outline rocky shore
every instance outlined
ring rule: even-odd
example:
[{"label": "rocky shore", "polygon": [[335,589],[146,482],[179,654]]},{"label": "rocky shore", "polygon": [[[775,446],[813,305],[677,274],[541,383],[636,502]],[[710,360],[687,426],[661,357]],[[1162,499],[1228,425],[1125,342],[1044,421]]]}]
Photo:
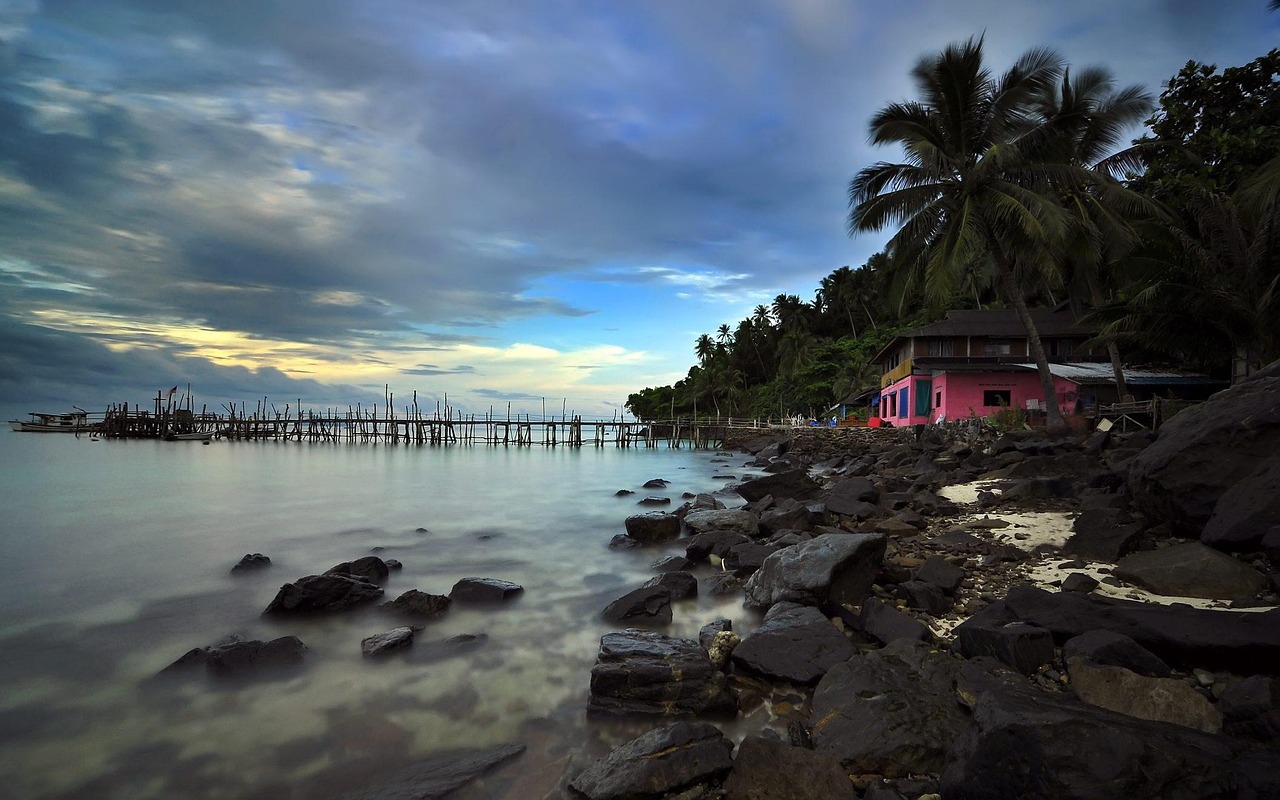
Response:
[{"label": "rocky shore", "polygon": [[[604,636],[592,675],[588,713],[595,718],[652,718],[652,728],[592,764],[566,770],[559,792],[588,800],[835,798],[1266,798],[1280,792],[1280,364],[1171,420],[1160,430],[1053,437],[1032,430],[996,431],[975,423],[946,428],[800,431],[730,443],[752,454],[748,465],[765,473],[733,487],[746,503],[730,509],[713,496],[697,496],[675,510],[633,516],[611,546],[684,549],[655,562],[655,579],[612,602],[603,614],[625,628]],[[743,638],[728,620],[709,620],[697,641],[664,635],[672,606],[692,591],[737,595],[764,619]],[[758,722],[740,742],[726,735],[745,719]]]}]

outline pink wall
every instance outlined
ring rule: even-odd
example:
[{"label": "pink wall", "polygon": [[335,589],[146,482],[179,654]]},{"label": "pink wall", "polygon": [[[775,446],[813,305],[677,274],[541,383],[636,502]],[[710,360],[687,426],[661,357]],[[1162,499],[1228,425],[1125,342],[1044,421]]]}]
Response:
[{"label": "pink wall", "polygon": [[[1031,371],[1005,372],[957,372],[936,374],[929,384],[930,397],[929,412],[923,415],[914,414],[917,408],[916,394],[922,387],[920,382],[930,380],[918,375],[907,376],[882,390],[881,415],[897,426],[935,422],[941,412],[947,420],[965,419],[971,416],[984,417],[997,412],[1000,406],[984,406],[984,393],[988,391],[1008,391],[1010,396],[1009,407],[1026,410],[1028,398],[1044,401],[1038,375]],[[1079,388],[1074,382],[1061,378],[1055,378],[1055,385],[1064,415],[1073,413]],[[907,388],[908,413],[904,416],[900,413],[901,409],[891,411],[889,397]],[[941,407],[936,401],[941,392]]]}]

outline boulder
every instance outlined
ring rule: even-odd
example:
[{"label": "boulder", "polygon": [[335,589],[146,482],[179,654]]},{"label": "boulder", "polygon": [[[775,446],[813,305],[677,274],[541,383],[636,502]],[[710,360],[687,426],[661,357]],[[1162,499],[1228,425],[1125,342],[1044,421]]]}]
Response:
[{"label": "boulder", "polygon": [[736,491],[749,502],[760,499],[769,494],[776,500],[791,498],[799,500],[810,500],[821,493],[821,487],[810,478],[805,468],[796,468],[747,481],[736,487]]},{"label": "boulder", "polygon": [[1078,657],[1067,660],[1068,673],[1075,693],[1083,702],[1132,717],[1181,725],[1210,733],[1222,731],[1223,716],[1206,698],[1185,682],[1171,678],[1148,677],[1118,666],[1098,665]]},{"label": "boulder", "polygon": [[306,576],[295,582],[284,584],[262,614],[268,615],[279,614],[295,614],[340,611],[375,601],[383,595],[382,589],[366,581],[343,575]]},{"label": "boulder", "polygon": [[361,643],[361,649],[363,657],[379,657],[408,646],[412,644],[414,637],[414,629],[410,627],[401,627],[363,639]]},{"label": "boulder", "polygon": [[725,618],[721,618],[702,626],[699,632],[699,643],[705,648],[709,649],[717,633],[732,631],[732,620]]},{"label": "boulder", "polygon": [[688,571],[695,567],[695,563],[682,556],[674,555],[669,555],[655,561],[651,566],[655,571],[662,572]]},{"label": "boulder", "polygon": [[233,635],[212,646],[190,650],[163,671],[169,672],[195,666],[202,666],[212,675],[219,677],[234,677],[296,666],[302,662],[307,648],[296,636],[284,636],[269,641],[246,640],[239,636]]},{"label": "boulder", "polygon": [[429,594],[416,589],[409,589],[392,601],[383,604],[380,608],[384,610],[419,618],[428,618],[438,616],[446,612],[449,608],[452,602],[449,596]]},{"label": "boulder", "polygon": [[958,661],[919,642],[902,640],[833,666],[819,682],[812,702],[811,727],[814,749],[836,757],[849,772],[896,778],[918,773],[937,773],[942,769],[953,740],[966,727],[965,717],[955,699],[954,679]]},{"label": "boulder", "polygon": [[862,631],[879,641],[886,644],[902,639],[925,642],[930,640],[932,636],[928,628],[913,617],[893,607],[874,598],[867,598],[861,605],[859,617],[859,626]]},{"label": "boulder", "polygon": [[807,530],[811,525],[811,512],[809,508],[803,505],[798,504],[789,508],[772,508],[762,513],[759,518],[759,526],[762,531],[769,534],[775,534],[785,530]]},{"label": "boulder", "polygon": [[666,506],[670,505],[672,501],[670,497],[660,496],[648,496],[637,501],[637,505],[649,507]]},{"label": "boulder", "polygon": [[1230,735],[1274,742],[1280,735],[1280,680],[1260,675],[1256,675],[1241,679],[1229,681],[1220,693],[1217,708],[1224,714],[1224,729]]},{"label": "boulder", "polygon": [[759,519],[753,512],[742,510],[705,510],[691,512],[684,517],[684,524],[692,534],[726,531],[736,533],[748,537],[755,537],[759,532]]},{"label": "boulder", "polygon": [[732,744],[715,725],[703,722],[677,722],[648,732],[613,750],[607,756],[591,765],[568,784],[571,796],[590,800],[642,800],[667,797],[700,784],[717,783],[733,768]]},{"label": "boulder", "polygon": [[696,597],[698,588],[697,578],[691,573],[686,571],[674,571],[664,573],[651,579],[644,584],[642,588],[648,588],[657,587],[666,589],[670,594],[670,600],[676,600]]},{"label": "boulder", "polygon": [[706,562],[712,556],[722,560],[734,546],[745,544],[750,544],[753,540],[741,533],[729,530],[714,530],[697,534],[691,537],[687,541],[685,552],[687,559],[696,562]]},{"label": "boulder", "polygon": [[943,615],[953,607],[954,601],[937,585],[918,580],[911,580],[898,585],[898,593],[905,601],[908,607],[912,609],[923,611],[935,617]]},{"label": "boulder", "polygon": [[603,635],[597,660],[591,671],[588,713],[597,716],[692,716],[733,715],[737,709],[725,675],[714,668],[706,650],[696,641],[670,637],[650,631],[630,629]]},{"label": "boulder", "polygon": [[452,600],[459,602],[492,603],[507,601],[521,594],[524,590],[522,586],[508,581],[489,578],[468,577],[457,581],[452,588],[449,595]]},{"label": "boulder", "polygon": [[746,600],[749,605],[766,608],[777,602],[786,601],[809,605],[820,605],[829,601],[839,604],[859,605],[866,596],[884,555],[886,543],[885,536],[876,534],[823,534],[813,539],[778,551],[767,557],[762,566],[746,583]]},{"label": "boulder", "polygon": [[1100,582],[1091,576],[1085,573],[1077,572],[1073,572],[1066,577],[1062,582],[1060,587],[1061,591],[1068,592],[1075,592],[1088,593],[1093,591],[1098,588]]},{"label": "boulder", "polygon": [[651,489],[658,489],[667,487],[670,483],[667,479],[656,478],[655,479],[651,479],[642,484],[642,488]]},{"label": "boulder", "polygon": [[639,542],[646,544],[655,544],[675,539],[680,535],[681,523],[679,517],[673,514],[655,513],[629,516],[625,519],[625,526],[627,535]]},{"label": "boulder", "polygon": [[1091,630],[1065,641],[1061,649],[1064,660],[1082,659],[1095,664],[1122,667],[1139,674],[1155,677],[1168,677],[1171,669],[1160,658],[1127,636],[1104,630]]},{"label": "boulder", "polygon": [[779,547],[768,544],[742,543],[730,547],[723,559],[723,568],[740,577],[746,578],[761,568],[766,558],[778,551]]},{"label": "boulder", "polygon": [[733,650],[732,661],[737,669],[768,679],[803,685],[814,684],[833,666],[848,659],[856,651],[848,639],[816,608],[783,602],[775,604],[766,615],[762,625]]},{"label": "boulder", "polygon": [[1189,542],[1151,550],[1133,553],[1119,560],[1114,576],[1161,595],[1231,600],[1249,599],[1257,595],[1266,585],[1266,578],[1255,569],[1231,557],[1197,542]]},{"label": "boulder", "polygon": [[257,571],[270,566],[271,562],[269,557],[260,553],[245,554],[240,561],[230,569],[231,574],[240,574],[253,571]]},{"label": "boulder", "polygon": [[953,595],[959,587],[965,576],[964,570],[948,561],[945,557],[935,555],[926,559],[915,574],[915,580],[932,584],[939,587],[948,595]]},{"label": "boulder", "polygon": [[1277,455],[1223,493],[1201,534],[1202,541],[1214,547],[1231,550],[1264,550],[1270,553],[1280,553],[1280,455]]},{"label": "boulder", "polygon": [[1090,560],[1113,563],[1135,549],[1141,537],[1141,527],[1131,521],[1130,516],[1122,510],[1105,508],[1096,508],[1085,510],[1073,520],[1073,534],[1064,545],[1064,550]]},{"label": "boulder", "polygon": [[453,750],[429,756],[410,767],[392,774],[386,781],[375,786],[342,795],[343,800],[440,800],[502,764],[519,756],[526,750],[524,745],[507,744],[489,748]]},{"label": "boulder", "polygon": [[988,606],[959,625],[953,630],[960,653],[970,659],[982,656],[993,657],[1024,674],[1030,674],[1042,665],[1052,661],[1054,644],[1052,631],[1011,619],[1003,604],[998,603]]},{"label": "boulder", "polygon": [[671,590],[664,586],[650,586],[636,589],[611,602],[602,612],[602,617],[607,621],[620,623],[637,622],[660,624],[670,623],[672,619],[671,598]]},{"label": "boulder", "polygon": [[[1215,395],[1206,402],[1183,410],[1162,424],[1156,441],[1136,455],[1128,465],[1128,481],[1134,505],[1152,519],[1171,523],[1179,533],[1198,538],[1212,517],[1220,500],[1229,489],[1249,480],[1275,461],[1280,453],[1280,361],[1249,378]],[[1223,510],[1238,520],[1254,514],[1254,509]],[[1230,528],[1225,518],[1214,530],[1217,537]]]},{"label": "boulder", "polygon": [[828,510],[834,513],[850,516],[858,516],[857,511],[864,504],[875,504],[879,499],[880,493],[870,478],[856,476],[846,478],[831,486],[821,497]]},{"label": "boulder", "polygon": [[367,556],[348,562],[344,562],[333,567],[326,571],[324,575],[346,575],[372,583],[377,584],[384,583],[389,576],[390,570],[384,561],[376,556]]},{"label": "boulder", "polygon": [[855,800],[854,788],[845,770],[837,759],[830,755],[755,736],[748,736],[739,746],[734,770],[724,785],[725,800]]},{"label": "boulder", "polygon": [[460,656],[484,646],[488,641],[488,636],[484,634],[460,634],[443,639],[417,644],[406,654],[407,659],[413,663],[418,664],[433,663]]},{"label": "boulder", "polygon": [[1218,611],[1182,606],[1168,606],[1072,593],[1051,593],[1031,586],[1016,586],[1009,591],[1005,599],[987,608],[1003,607],[1014,619],[1051,630],[1056,640],[1062,642],[1091,630],[1105,630],[1126,635],[1173,666],[1219,668],[1239,674],[1263,672],[1280,674],[1280,609],[1262,612]]}]

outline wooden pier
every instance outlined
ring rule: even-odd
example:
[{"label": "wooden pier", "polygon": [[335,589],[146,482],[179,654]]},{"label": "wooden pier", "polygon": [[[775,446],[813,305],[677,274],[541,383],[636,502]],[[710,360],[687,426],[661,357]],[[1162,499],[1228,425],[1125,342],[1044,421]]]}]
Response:
[{"label": "wooden pier", "polygon": [[303,409],[300,402],[278,409],[264,398],[251,409],[245,404],[226,405],[223,412],[193,409],[189,400],[175,405],[159,394],[150,409],[124,404],[108,408],[94,428],[101,437],[116,439],[157,439],[187,434],[211,434],[213,438],[237,441],[263,441],[333,443],[372,443],[418,445],[460,445],[576,447],[591,446],[711,449],[720,447],[729,429],[770,429],[770,424],[741,419],[698,418],[657,421],[587,420],[573,413],[552,417],[507,412],[505,416],[465,414],[441,403],[429,414],[418,408],[416,394],[412,404],[397,410],[390,404],[380,407],[349,406],[345,411]]}]

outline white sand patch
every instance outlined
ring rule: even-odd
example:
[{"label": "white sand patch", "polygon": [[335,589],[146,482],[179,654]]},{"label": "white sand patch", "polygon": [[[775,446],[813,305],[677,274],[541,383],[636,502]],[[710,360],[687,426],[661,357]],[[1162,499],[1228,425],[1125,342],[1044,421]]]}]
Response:
[{"label": "white sand patch", "polygon": [[996,541],[1030,551],[1041,545],[1047,545],[1058,548],[1063,546],[1073,533],[1073,518],[1070,514],[1059,512],[1011,512],[988,514],[988,518],[1002,520],[1010,523],[1009,527],[990,530],[991,537]]},{"label": "white sand patch", "polygon": [[1063,580],[1072,573],[1085,573],[1101,583],[1093,593],[1109,597],[1163,605],[1183,604],[1202,609],[1259,612],[1272,610],[1273,606],[1230,609],[1230,602],[1225,600],[1158,595],[1128,584],[1117,586],[1100,582],[1110,575],[1113,565],[1101,562],[1086,562],[1084,567],[1059,567],[1069,556],[1060,558],[1052,558],[1043,563],[1032,565],[1026,570],[1026,579],[1038,587],[1051,591],[1058,590],[1052,583]]},{"label": "white sand patch", "polygon": [[949,485],[938,490],[937,494],[942,497],[962,506],[977,503],[979,491],[991,491],[997,494],[1001,493],[999,486],[1000,481],[975,481],[970,483]]}]

